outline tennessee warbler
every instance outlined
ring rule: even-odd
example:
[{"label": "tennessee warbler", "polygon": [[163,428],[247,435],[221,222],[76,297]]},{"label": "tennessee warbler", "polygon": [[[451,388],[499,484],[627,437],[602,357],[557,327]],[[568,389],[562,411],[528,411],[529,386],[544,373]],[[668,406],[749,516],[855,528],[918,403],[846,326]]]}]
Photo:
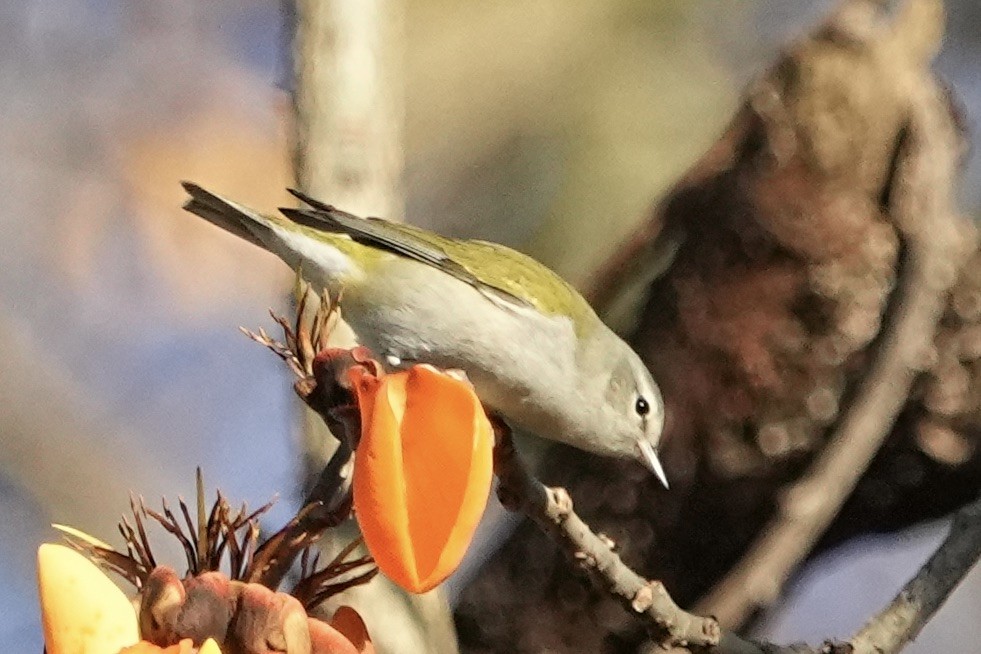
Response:
[{"label": "tennessee warbler", "polygon": [[595,453],[639,459],[667,486],[666,476],[656,454],[664,422],[664,405],[658,386],[636,353],[601,321],[583,297],[562,278],[532,258],[495,243],[447,238],[421,229],[376,218],[360,218],[291,190],[309,209],[280,209],[282,216],[264,215],[185,181],[183,186],[191,196],[183,208],[278,256],[312,283],[342,296],[342,313],[360,341],[394,368],[425,362],[440,368],[464,370],[484,405],[518,428]]}]

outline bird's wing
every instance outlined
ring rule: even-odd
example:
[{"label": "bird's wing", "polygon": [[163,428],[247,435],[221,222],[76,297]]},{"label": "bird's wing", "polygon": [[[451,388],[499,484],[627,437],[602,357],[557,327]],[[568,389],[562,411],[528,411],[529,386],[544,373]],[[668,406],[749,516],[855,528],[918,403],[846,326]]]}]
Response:
[{"label": "bird's wing", "polygon": [[428,232],[378,218],[362,218],[337,209],[330,205],[318,201],[294,189],[289,189],[291,193],[305,203],[311,206],[313,210],[281,208],[281,212],[292,221],[313,228],[346,234],[356,241],[366,245],[387,250],[432,266],[484,292],[491,292],[502,299],[527,306],[531,305],[528,301],[504,288],[487,283],[453,258],[444,248],[451,240]]},{"label": "bird's wing", "polygon": [[510,308],[533,308],[546,315],[566,315],[577,323],[577,329],[589,322],[589,316],[595,316],[588,304],[576,290],[548,268],[531,258],[503,245],[474,240],[464,241],[441,236],[409,225],[394,223],[378,218],[362,218],[339,210],[295,190],[289,191],[312,209],[280,209],[285,216],[296,223],[319,230],[343,233],[362,244],[390,251],[434,267],[472,286],[493,301]]}]

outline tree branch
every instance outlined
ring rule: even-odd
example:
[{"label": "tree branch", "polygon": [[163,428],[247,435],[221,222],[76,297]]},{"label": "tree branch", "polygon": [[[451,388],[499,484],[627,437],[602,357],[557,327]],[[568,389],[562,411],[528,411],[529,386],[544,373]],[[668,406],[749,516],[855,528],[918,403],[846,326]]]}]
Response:
[{"label": "tree branch", "polygon": [[572,501],[565,489],[547,487],[531,475],[516,454],[508,428],[498,420],[494,420],[496,440],[494,460],[496,473],[499,479],[498,496],[508,510],[519,511],[531,518],[573,561],[631,612],[644,618],[653,630],[656,646],[665,649],[676,648],[680,651],[704,650],[719,654],[893,654],[899,651],[919,633],[981,556],[981,498],[954,515],[949,535],[923,567],[890,604],[846,643],[826,642],[820,646],[759,644],[746,640],[723,628],[716,619],[685,612],[675,603],[661,582],[645,580],[624,564],[609,538],[593,532],[574,511]]},{"label": "tree branch", "polygon": [[981,497],[955,514],[947,537],[937,550],[887,607],[866,624],[850,641],[855,654],[894,654],[915,638],[961,581],[981,557]]},{"label": "tree branch", "polygon": [[362,215],[379,215],[398,220],[402,213],[401,197],[403,101],[402,73],[401,66],[404,6],[400,0],[295,0],[296,18],[294,44],[295,87],[294,92],[293,155],[297,181],[305,192]]},{"label": "tree branch", "polygon": [[654,631],[657,642],[663,647],[713,647],[715,652],[730,654],[764,654],[761,648],[732,634],[724,634],[716,620],[697,616],[680,609],[660,582],[645,580],[624,564],[614,548],[615,544],[606,536],[594,533],[573,510],[573,503],[565,489],[546,487],[531,475],[518,456],[514,448],[509,429],[501,420],[493,420],[496,437],[494,464],[499,481],[498,496],[505,508],[527,514],[581,568],[606,589],[628,610],[645,618]]}]

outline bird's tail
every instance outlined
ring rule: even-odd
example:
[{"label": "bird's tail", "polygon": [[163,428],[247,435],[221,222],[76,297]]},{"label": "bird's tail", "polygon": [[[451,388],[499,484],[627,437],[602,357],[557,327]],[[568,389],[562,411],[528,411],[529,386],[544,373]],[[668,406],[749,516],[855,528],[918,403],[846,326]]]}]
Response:
[{"label": "bird's tail", "polygon": [[181,182],[190,197],[184,205],[184,209],[245,240],[267,250],[280,257],[293,270],[302,270],[309,281],[315,281],[335,292],[335,284],[350,284],[350,274],[358,269],[351,256],[354,249],[364,247],[354,243],[350,238],[327,229],[313,229],[278,215],[264,215],[248,207],[227,199],[190,182]]},{"label": "bird's tail", "polygon": [[224,198],[190,182],[185,181],[180,183],[190,196],[183,206],[184,209],[243,239],[263,248],[270,249],[272,234],[271,219],[245,206]]}]

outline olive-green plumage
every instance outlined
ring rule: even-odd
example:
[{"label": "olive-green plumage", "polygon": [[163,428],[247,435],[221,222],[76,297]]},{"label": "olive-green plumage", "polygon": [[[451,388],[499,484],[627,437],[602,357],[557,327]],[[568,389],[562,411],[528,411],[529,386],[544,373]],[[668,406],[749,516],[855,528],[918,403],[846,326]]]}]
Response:
[{"label": "olive-green plumage", "polygon": [[596,315],[583,297],[561,277],[529,256],[502,245],[480,240],[455,240],[402,224],[386,223],[389,227],[426,243],[443,251],[449,259],[470,273],[481,283],[513,296],[547,315],[561,315],[571,318],[580,330],[591,326],[591,319]]},{"label": "olive-green plumage", "polygon": [[573,320],[578,334],[591,328],[597,319],[592,309],[579,292],[561,277],[531,257],[502,245],[486,241],[454,239],[408,225],[377,218],[359,218],[318,201],[292,189],[293,194],[314,209],[310,210],[282,209],[283,214],[302,227],[313,230],[317,238],[330,238],[332,233],[323,230],[335,229],[366,247],[392,251],[433,266],[475,287],[500,293],[550,316],[562,315]]},{"label": "olive-green plumage", "polygon": [[464,370],[484,404],[526,431],[596,452],[638,458],[664,478],[655,454],[663,422],[663,405],[655,382],[634,352],[601,322],[584,298],[568,283],[539,262],[502,245],[481,241],[452,239],[414,227],[374,218],[359,218],[294,191],[309,209],[281,209],[281,216],[264,215],[185,182],[190,198],[185,208],[224,229],[274,253],[316,285],[342,293],[341,310],[360,340],[393,366],[406,366],[417,362]]}]

